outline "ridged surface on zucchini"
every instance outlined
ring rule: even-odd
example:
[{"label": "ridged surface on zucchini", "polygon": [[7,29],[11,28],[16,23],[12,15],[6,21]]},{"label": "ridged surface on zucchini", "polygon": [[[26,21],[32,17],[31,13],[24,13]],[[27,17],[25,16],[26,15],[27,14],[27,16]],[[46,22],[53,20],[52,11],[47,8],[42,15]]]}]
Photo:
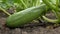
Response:
[{"label": "ridged surface on zucchini", "polygon": [[30,22],[35,19],[42,15],[43,11],[44,13],[46,9],[46,5],[44,3],[43,5],[35,7],[32,7],[24,10],[16,13],[12,15],[7,18],[6,25],[10,27],[19,27],[25,24]]}]

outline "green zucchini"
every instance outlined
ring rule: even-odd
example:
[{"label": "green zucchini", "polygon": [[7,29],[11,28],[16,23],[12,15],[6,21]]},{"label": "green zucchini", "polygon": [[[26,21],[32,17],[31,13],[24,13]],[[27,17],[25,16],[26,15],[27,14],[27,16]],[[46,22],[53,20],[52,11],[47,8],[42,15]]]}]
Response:
[{"label": "green zucchini", "polygon": [[40,15],[41,17],[42,13],[44,13],[46,9],[46,5],[44,3],[43,5],[34,7],[28,8],[24,10],[11,15],[11,16],[8,17],[6,21],[6,25],[9,27],[19,27],[25,24],[30,22],[35,19],[37,19]]}]

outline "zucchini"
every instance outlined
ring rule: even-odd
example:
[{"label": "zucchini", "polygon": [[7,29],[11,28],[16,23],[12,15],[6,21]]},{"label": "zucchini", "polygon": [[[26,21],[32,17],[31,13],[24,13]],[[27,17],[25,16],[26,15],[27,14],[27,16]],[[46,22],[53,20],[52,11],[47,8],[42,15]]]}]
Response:
[{"label": "zucchini", "polygon": [[44,13],[46,9],[46,5],[44,4],[39,6],[38,6],[25,9],[25,10],[17,12],[18,13],[13,14],[7,18],[6,23],[7,26],[10,27],[18,27],[23,26],[23,25],[28,23],[35,19],[37,19],[40,15],[41,17],[42,13]]}]

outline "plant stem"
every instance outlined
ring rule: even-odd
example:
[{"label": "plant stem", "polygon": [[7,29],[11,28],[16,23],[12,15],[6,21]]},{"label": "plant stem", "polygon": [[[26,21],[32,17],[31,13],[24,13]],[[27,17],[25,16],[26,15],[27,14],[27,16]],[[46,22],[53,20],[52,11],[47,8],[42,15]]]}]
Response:
[{"label": "plant stem", "polygon": [[[51,9],[56,10],[56,6],[54,5],[50,2],[48,1],[50,0],[42,0],[45,4],[51,8]],[[60,8],[57,9],[60,11]]]},{"label": "plant stem", "polygon": [[22,1],[24,0],[20,0],[25,7],[26,8],[27,8],[26,4]]},{"label": "plant stem", "polygon": [[55,20],[51,19],[50,19],[44,16],[42,16],[44,20],[49,21],[47,22],[57,23],[58,19],[53,19]]},{"label": "plant stem", "polygon": [[10,16],[11,14],[7,12],[7,11],[0,7],[0,11],[1,10],[5,13]]},{"label": "plant stem", "polygon": [[36,2],[36,6],[40,5],[40,0],[37,0]]},{"label": "plant stem", "polygon": [[58,8],[59,0],[56,0],[56,13],[59,20],[60,20],[60,14],[58,12]]}]

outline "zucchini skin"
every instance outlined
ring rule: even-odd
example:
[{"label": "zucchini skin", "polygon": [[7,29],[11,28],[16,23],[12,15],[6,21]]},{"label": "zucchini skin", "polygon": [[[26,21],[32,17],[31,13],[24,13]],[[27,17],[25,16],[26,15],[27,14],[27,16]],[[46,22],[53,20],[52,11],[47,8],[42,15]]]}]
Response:
[{"label": "zucchini skin", "polygon": [[46,9],[46,5],[44,3],[43,5],[35,7],[32,7],[24,10],[11,15],[11,16],[8,17],[6,21],[6,25],[9,27],[18,27],[23,26],[23,25],[28,23],[35,19],[36,19],[40,16],[41,16],[43,12],[45,12]]}]

